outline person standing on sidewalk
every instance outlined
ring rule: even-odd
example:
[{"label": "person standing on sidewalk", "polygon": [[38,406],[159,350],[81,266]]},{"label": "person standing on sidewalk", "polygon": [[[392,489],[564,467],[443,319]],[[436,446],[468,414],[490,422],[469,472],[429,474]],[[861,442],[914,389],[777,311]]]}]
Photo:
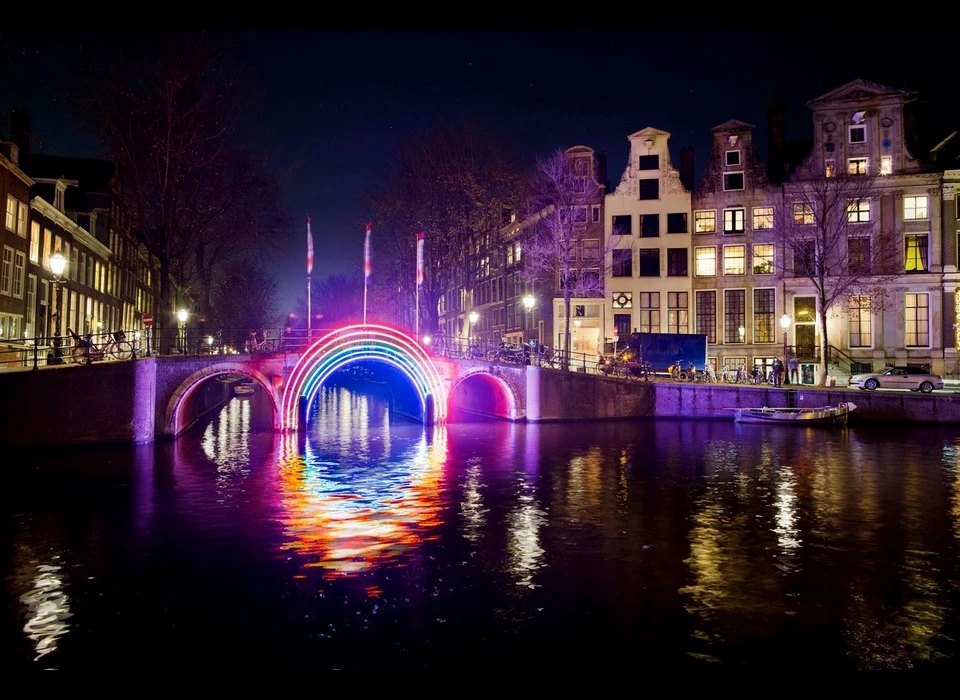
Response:
[{"label": "person standing on sidewalk", "polygon": [[789,372],[788,379],[789,383],[794,384],[798,384],[798,362],[796,356],[789,357],[788,364]]},{"label": "person standing on sidewalk", "polygon": [[782,386],[782,380],[784,367],[782,362],[779,357],[775,357],[773,361],[772,367],[774,383],[774,386],[778,388]]}]

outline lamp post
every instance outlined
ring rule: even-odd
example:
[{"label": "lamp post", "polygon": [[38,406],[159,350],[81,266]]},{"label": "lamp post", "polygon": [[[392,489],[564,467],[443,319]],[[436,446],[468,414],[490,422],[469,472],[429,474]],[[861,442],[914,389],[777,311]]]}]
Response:
[{"label": "lamp post", "polygon": [[784,362],[786,363],[788,356],[788,330],[791,323],[791,319],[787,314],[783,314],[780,319],[780,324],[783,331],[783,344]]},{"label": "lamp post", "polygon": [[472,335],[475,325],[479,318],[479,314],[475,311],[471,311],[468,315],[469,324],[467,336],[468,340],[467,356],[472,356],[473,351],[472,344]]},{"label": "lamp post", "polygon": [[188,312],[184,309],[177,310],[177,317],[179,325],[179,349],[181,355],[185,354],[185,327],[188,317]]},{"label": "lamp post", "polygon": [[62,290],[61,285],[67,262],[63,255],[58,250],[50,259],[50,268],[54,276],[54,304],[55,302],[53,349],[53,364],[61,364],[62,360],[61,313],[62,305]]}]

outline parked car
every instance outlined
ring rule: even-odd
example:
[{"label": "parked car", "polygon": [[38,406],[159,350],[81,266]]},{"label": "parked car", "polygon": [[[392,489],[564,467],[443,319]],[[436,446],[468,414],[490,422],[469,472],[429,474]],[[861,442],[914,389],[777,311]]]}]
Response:
[{"label": "parked car", "polygon": [[900,389],[907,389],[924,393],[929,393],[936,389],[944,389],[944,379],[939,375],[928,373],[921,368],[907,366],[905,367],[888,367],[879,372],[854,375],[850,377],[848,385],[863,390],[875,390],[879,388]]}]

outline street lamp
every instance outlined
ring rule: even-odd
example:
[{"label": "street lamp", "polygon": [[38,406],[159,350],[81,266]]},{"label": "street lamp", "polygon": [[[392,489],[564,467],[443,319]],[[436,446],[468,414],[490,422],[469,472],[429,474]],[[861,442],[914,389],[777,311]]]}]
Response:
[{"label": "street lamp", "polygon": [[62,291],[61,282],[66,268],[67,260],[58,250],[50,259],[50,268],[54,276],[54,288],[55,318],[53,345],[54,364],[61,364],[62,358],[61,316],[62,302]]},{"label": "street lamp", "polygon": [[791,323],[791,319],[787,314],[783,314],[780,319],[780,324],[783,331],[783,342],[784,362],[787,362],[788,348],[788,330]]},{"label": "street lamp", "polygon": [[535,305],[536,301],[533,295],[528,294],[523,297],[522,302],[525,309],[528,312],[532,311]]},{"label": "street lamp", "polygon": [[746,330],[744,326],[740,326],[738,329],[738,333],[740,342],[743,343],[745,342],[745,334]]},{"label": "street lamp", "polygon": [[179,345],[180,355],[185,354],[185,327],[188,317],[188,312],[184,309],[179,309],[176,314],[179,324]]},{"label": "street lamp", "polygon": [[468,342],[470,341],[474,327],[477,322],[479,318],[479,314],[475,311],[471,311],[468,315],[469,324],[467,338],[468,336]]}]

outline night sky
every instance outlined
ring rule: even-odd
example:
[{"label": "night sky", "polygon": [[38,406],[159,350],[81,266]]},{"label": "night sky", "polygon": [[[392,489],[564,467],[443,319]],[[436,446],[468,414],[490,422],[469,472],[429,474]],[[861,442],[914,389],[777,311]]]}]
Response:
[{"label": "night sky", "polygon": [[[903,38],[894,31],[849,32],[669,31],[645,32],[583,31],[213,32],[217,39],[228,43],[255,81],[248,119],[251,142],[281,171],[297,164],[283,200],[297,229],[276,252],[281,312],[292,310],[304,287],[305,216],[311,214],[318,260],[314,276],[329,271],[361,271],[364,222],[371,217],[363,202],[399,137],[429,126],[437,116],[467,115],[480,118],[528,159],[582,143],[608,155],[608,178],[615,187],[628,159],[628,135],[649,125],[670,132],[675,167],[680,145],[694,146],[698,178],[706,162],[711,128],[733,117],[757,125],[757,144],[765,156],[766,108],[777,96],[787,104],[788,139],[808,138],[812,130],[806,102],[857,77],[919,92],[935,120],[933,132],[943,137],[960,125],[960,120],[946,111],[957,84],[946,48],[952,40],[945,28]],[[68,118],[60,96],[75,56],[111,40],[115,33],[8,30],[0,30],[0,136],[9,137],[9,110],[22,103],[32,115],[32,147],[39,152],[76,156],[100,156],[93,144]]]}]

